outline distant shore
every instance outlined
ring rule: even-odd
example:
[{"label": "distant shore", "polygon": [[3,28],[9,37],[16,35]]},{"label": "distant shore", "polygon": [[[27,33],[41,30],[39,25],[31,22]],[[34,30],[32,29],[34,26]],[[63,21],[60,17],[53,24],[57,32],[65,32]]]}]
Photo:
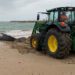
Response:
[{"label": "distant shore", "polygon": [[32,23],[37,21],[11,21],[9,22],[14,22],[25,23]]}]

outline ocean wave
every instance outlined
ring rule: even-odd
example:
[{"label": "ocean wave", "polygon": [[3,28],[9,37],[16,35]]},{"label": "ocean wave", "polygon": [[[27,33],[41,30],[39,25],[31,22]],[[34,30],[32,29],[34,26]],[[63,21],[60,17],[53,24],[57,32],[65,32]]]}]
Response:
[{"label": "ocean wave", "polygon": [[8,31],[3,34],[5,34],[9,36],[13,37],[17,39],[23,37],[27,38],[31,36],[32,32],[32,30],[26,30],[28,31],[20,30],[10,30],[12,31]]}]

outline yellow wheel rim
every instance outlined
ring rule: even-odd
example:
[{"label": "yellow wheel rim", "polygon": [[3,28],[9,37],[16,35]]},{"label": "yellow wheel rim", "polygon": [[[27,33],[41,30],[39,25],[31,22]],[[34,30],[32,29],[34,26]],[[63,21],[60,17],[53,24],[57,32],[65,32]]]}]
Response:
[{"label": "yellow wheel rim", "polygon": [[53,35],[51,35],[48,40],[48,43],[49,51],[54,53],[55,52],[57,51],[58,46],[58,42],[55,36]]},{"label": "yellow wheel rim", "polygon": [[36,48],[37,44],[37,40],[36,39],[32,39],[32,47],[35,48]]}]

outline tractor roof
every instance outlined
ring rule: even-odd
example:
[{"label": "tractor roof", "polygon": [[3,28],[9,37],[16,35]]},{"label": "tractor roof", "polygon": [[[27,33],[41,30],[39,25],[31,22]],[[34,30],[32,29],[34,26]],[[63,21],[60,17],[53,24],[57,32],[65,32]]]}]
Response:
[{"label": "tractor roof", "polygon": [[60,8],[56,8],[49,10],[47,10],[47,12],[56,11],[75,11],[75,7],[58,7]]}]

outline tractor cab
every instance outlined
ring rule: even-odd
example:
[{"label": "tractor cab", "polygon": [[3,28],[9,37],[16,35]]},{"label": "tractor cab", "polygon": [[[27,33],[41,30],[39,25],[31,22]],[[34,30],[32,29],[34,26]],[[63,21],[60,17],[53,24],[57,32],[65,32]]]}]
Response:
[{"label": "tractor cab", "polygon": [[75,7],[59,7],[61,8],[57,8],[50,10],[46,11],[51,14],[47,17],[49,17],[49,21],[56,22],[64,22],[70,25],[74,24],[73,25],[75,24]]},{"label": "tractor cab", "polygon": [[[57,8],[50,10],[49,10],[46,12],[39,12],[37,15],[37,20],[40,21],[45,22],[49,22],[47,21],[54,23],[59,22],[63,22],[71,26],[75,24],[75,7],[59,7],[61,8]],[[42,20],[40,20],[40,13],[43,14],[47,15],[47,17]]]}]

